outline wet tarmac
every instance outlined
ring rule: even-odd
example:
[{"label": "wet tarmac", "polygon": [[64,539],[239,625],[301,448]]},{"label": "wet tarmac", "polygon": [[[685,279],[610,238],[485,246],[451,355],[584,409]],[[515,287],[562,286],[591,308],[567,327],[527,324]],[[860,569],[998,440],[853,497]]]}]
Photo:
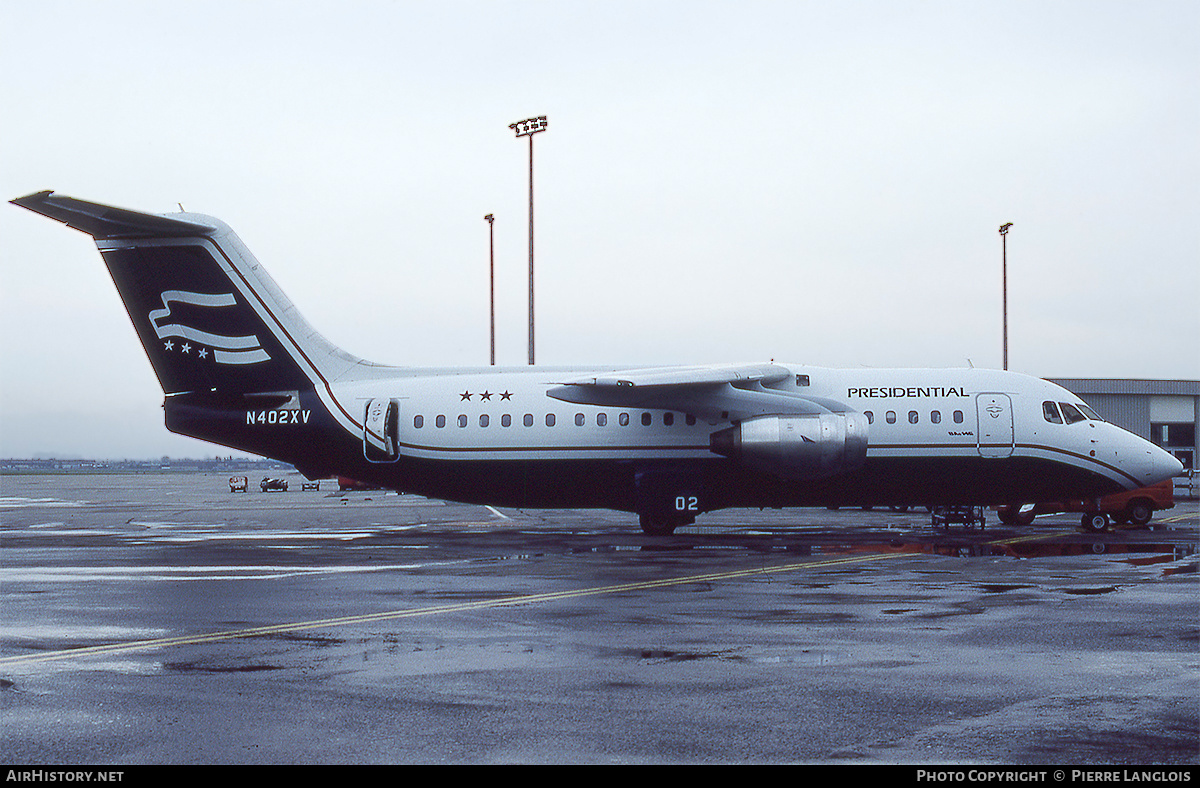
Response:
[{"label": "wet tarmac", "polygon": [[1200,517],[1194,500],[1157,515],[1150,528],[1083,535],[1076,515],[1041,517],[1030,526],[934,529],[926,512],[808,510],[714,512],[672,537],[645,537],[632,516],[618,512],[497,510],[374,491],[302,490],[296,477],[289,492],[231,494],[225,477],[167,474],[135,476],[0,476],[0,762],[41,764],[446,763],[1196,764],[1200,759]]}]

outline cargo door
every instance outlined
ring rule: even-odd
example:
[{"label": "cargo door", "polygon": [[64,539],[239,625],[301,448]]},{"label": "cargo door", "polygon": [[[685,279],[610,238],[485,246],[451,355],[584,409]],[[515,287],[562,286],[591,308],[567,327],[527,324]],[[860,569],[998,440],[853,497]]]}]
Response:
[{"label": "cargo door", "polygon": [[371,462],[395,462],[399,455],[399,401],[394,399],[377,398],[369,401],[366,406],[364,421],[363,440],[364,457]]}]

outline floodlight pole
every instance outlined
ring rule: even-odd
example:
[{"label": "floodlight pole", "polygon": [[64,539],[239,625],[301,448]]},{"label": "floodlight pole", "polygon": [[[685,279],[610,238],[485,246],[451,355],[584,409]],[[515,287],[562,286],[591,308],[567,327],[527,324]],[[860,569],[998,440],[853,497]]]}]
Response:
[{"label": "floodlight pole", "polygon": [[495,366],[495,295],[494,272],[494,214],[488,214],[483,218],[488,222],[489,228],[489,271],[490,293],[490,364]]},{"label": "floodlight pole", "polygon": [[534,224],[533,135],[546,130],[548,125],[546,116],[539,116],[510,124],[509,128],[515,131],[518,138],[524,136],[529,137],[529,291],[528,364],[532,366],[535,362],[534,298]]},{"label": "floodlight pole", "polygon": [[1013,223],[1009,222],[1000,226],[999,231],[1002,238],[1002,274],[1003,328],[1003,370],[1008,371],[1008,335],[1007,280],[1006,242],[1008,230]]}]

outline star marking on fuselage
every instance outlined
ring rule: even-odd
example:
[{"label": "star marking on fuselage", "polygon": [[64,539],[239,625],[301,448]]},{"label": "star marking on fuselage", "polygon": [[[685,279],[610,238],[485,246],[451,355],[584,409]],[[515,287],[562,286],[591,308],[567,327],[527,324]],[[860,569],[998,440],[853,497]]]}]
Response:
[{"label": "star marking on fuselage", "polygon": [[482,401],[489,401],[492,395],[488,390],[479,395]]},{"label": "star marking on fuselage", "polygon": [[174,343],[172,340],[168,340],[164,346],[165,350],[170,351],[174,348]]},{"label": "star marking on fuselage", "polygon": [[463,400],[469,401],[472,395],[469,391],[460,394],[460,401]]},{"label": "star marking on fuselage", "polygon": [[186,354],[190,351],[191,347],[189,343],[184,343],[181,347],[181,351]]},{"label": "star marking on fuselage", "polygon": [[512,395],[511,393],[506,390],[505,392],[501,394],[501,399],[504,400],[510,400]]}]

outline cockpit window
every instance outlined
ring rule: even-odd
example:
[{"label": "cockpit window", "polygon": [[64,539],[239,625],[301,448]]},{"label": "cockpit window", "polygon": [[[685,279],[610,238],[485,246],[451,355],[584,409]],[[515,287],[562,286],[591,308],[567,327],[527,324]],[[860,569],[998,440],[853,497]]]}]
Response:
[{"label": "cockpit window", "polygon": [[1059,403],[1065,420],[1067,424],[1071,424],[1086,420],[1087,417],[1074,406],[1067,403]]},{"label": "cockpit window", "polygon": [[1052,401],[1043,401],[1043,412],[1045,420],[1050,423],[1059,424],[1064,423],[1060,415],[1056,403]]},{"label": "cockpit window", "polygon": [[1082,404],[1078,406],[1083,413],[1091,420],[1098,421],[1103,421],[1103,419],[1096,414],[1092,409],[1085,405]]}]

